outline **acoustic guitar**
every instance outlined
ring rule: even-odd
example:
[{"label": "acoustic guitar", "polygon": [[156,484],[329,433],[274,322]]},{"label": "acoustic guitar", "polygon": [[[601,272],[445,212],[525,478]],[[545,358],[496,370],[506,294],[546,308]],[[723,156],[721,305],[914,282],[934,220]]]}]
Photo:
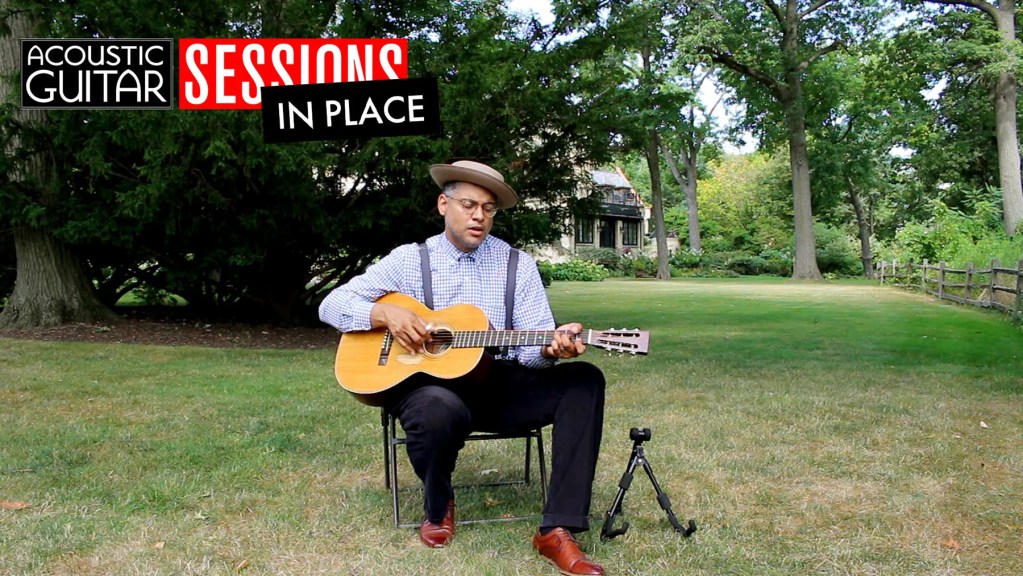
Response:
[{"label": "acoustic guitar", "polygon": [[[384,402],[385,393],[416,373],[425,373],[443,379],[458,378],[471,372],[481,360],[486,347],[546,346],[554,339],[555,330],[491,330],[485,313],[476,306],[461,304],[435,311],[428,308],[415,299],[400,293],[390,293],[380,298],[377,302],[397,305],[413,312],[428,323],[431,335],[424,352],[414,353],[406,349],[384,328],[342,334],[335,359],[335,375],[339,384],[361,402],[373,406],[381,406]],[[573,337],[587,345],[618,352],[634,354],[647,354],[649,333],[645,331],[611,329],[602,331],[586,330]]]}]

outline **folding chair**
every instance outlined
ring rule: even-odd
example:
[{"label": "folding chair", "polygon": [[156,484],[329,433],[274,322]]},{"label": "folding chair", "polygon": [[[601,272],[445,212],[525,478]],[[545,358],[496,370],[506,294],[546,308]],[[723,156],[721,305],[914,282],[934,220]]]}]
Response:
[{"label": "folding chair", "polygon": [[[537,429],[508,433],[489,433],[477,432],[470,435],[466,441],[496,440],[522,438],[525,442],[524,472],[521,480],[514,480],[475,484],[475,486],[526,485],[531,484],[531,442],[535,440],[542,498],[541,509],[547,498],[547,474],[545,460],[542,427]],[[397,460],[397,447],[406,443],[406,438],[398,435],[396,417],[381,407],[381,423],[383,431],[385,485],[391,492],[394,526],[401,528],[417,527],[419,524],[402,524],[400,520],[398,471]],[[516,521],[537,517],[533,516],[523,516],[497,517],[467,520],[458,520],[456,524],[467,524]]]}]

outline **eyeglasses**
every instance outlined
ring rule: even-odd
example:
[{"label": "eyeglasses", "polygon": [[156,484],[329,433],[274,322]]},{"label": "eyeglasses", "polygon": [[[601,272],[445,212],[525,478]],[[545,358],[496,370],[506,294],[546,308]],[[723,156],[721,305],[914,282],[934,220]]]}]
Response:
[{"label": "eyeglasses", "polygon": [[489,217],[493,217],[499,209],[495,203],[487,203],[481,204],[474,200],[449,196],[449,198],[458,202],[467,214],[473,214],[477,208],[481,208],[484,214]]}]

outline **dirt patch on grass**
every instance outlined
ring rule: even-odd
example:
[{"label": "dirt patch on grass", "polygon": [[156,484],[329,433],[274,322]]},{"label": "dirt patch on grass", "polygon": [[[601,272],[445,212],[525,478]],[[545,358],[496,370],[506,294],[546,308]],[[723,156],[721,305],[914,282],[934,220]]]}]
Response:
[{"label": "dirt patch on grass", "polygon": [[35,340],[122,343],[179,346],[189,345],[194,346],[228,348],[326,349],[337,347],[338,332],[330,327],[285,327],[266,324],[216,323],[186,320],[152,319],[143,318],[133,319],[126,318],[117,321],[91,324],[75,323],[48,328],[25,330],[0,329],[0,338],[31,339]]}]

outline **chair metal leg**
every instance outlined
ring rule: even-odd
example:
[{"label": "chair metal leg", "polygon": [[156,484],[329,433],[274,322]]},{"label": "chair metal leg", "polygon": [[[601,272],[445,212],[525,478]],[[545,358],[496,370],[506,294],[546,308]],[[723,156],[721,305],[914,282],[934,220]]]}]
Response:
[{"label": "chair metal leg", "polygon": [[529,485],[531,480],[530,476],[531,450],[531,445],[530,438],[528,435],[525,439],[525,454],[524,473],[523,484]]},{"label": "chair metal leg", "polygon": [[393,517],[395,527],[401,527],[398,494],[399,490],[398,483],[397,458],[397,446],[396,423],[394,417],[390,415],[390,437],[388,441],[389,463],[390,476],[392,481],[390,486],[391,490]]},{"label": "chair metal leg", "polygon": [[543,442],[543,436],[542,429],[538,429],[536,438],[537,446],[538,465],[540,477],[540,483],[542,499],[542,503],[545,507],[547,500],[547,493],[548,483],[544,449]]},{"label": "chair metal leg", "polygon": [[[398,463],[397,446],[405,443],[405,438],[398,437],[396,417],[381,408],[381,422],[383,430],[384,448],[385,486],[391,494],[393,521],[396,528],[416,527],[416,524],[402,524],[400,517]],[[524,473],[522,481],[499,482],[488,485],[514,484],[519,483],[527,485],[531,483],[532,438],[536,439],[538,466],[542,499],[542,506],[547,502],[547,473],[544,450],[542,428],[525,433],[525,443]],[[535,518],[535,516],[518,516],[514,517],[482,519],[478,520],[460,520],[457,524],[469,524],[495,522],[504,522]],[[521,435],[487,435],[471,436],[466,440],[500,439],[522,437]]]},{"label": "chair metal leg", "polygon": [[390,428],[389,421],[389,417],[384,408],[381,408],[381,421],[383,438],[384,462],[385,488],[391,488],[390,462],[390,441],[389,432]]}]

